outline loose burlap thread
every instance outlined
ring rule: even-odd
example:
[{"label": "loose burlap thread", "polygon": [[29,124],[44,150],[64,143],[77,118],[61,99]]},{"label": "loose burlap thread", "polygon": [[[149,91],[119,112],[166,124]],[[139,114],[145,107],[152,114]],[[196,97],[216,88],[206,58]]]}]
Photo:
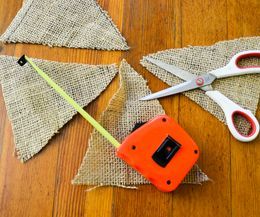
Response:
[{"label": "loose burlap thread", "polygon": [[[241,51],[248,50],[260,50],[260,37],[247,37],[228,41],[219,42],[211,46],[197,46],[179,49],[171,49],[148,55],[148,56],[176,66],[182,69],[193,73],[199,75],[226,65],[233,55]],[[252,74],[250,75],[246,75],[216,80],[212,85],[215,90],[218,90],[230,99],[238,104],[243,108],[251,110],[254,115],[256,112],[259,99],[260,89],[260,78],[259,74]],[[185,95],[197,103],[203,108],[208,111],[220,120],[226,124],[224,113],[220,107],[202,91],[198,89],[183,93]],[[144,56],[140,63],[157,77],[169,85],[172,86],[183,82],[182,80],[168,72],[151,63]],[[247,134],[250,129],[249,123],[239,116],[238,116],[235,121],[240,133]],[[240,65],[260,65],[260,61],[258,57],[241,61]]]},{"label": "loose burlap thread", "polygon": [[[40,77],[28,63],[22,67],[18,65],[17,58],[8,56],[0,56],[0,82],[3,90],[3,94],[8,114],[13,130],[16,153],[19,159],[23,162],[28,160],[42,149],[48,142],[76,113],[72,106],[68,104],[65,100],[48,85],[45,80]],[[75,100],[82,106],[86,106],[98,96],[107,86],[112,80],[118,71],[115,65],[95,65],[77,64],[61,63],[37,59],[34,59],[35,63],[59,85]]]},{"label": "loose burlap thread", "polygon": [[[104,127],[116,138],[121,142],[126,136],[130,134],[133,128],[137,122],[145,122],[158,115],[165,113],[158,100],[150,101],[139,101],[139,97],[152,93],[146,85],[146,81],[123,59],[120,66],[120,86],[117,92],[111,100],[107,108],[101,116],[100,124]],[[115,148],[99,133],[95,130],[94,130],[89,141],[88,149],[77,174],[72,182],[74,184],[84,184],[98,186],[114,186],[127,187],[139,184],[148,184],[149,182],[133,169],[115,155]],[[201,171],[197,165],[195,165],[185,179],[183,183],[190,183],[197,184],[210,179]]]},{"label": "loose burlap thread", "polygon": [[107,12],[103,10],[95,0],[26,0],[14,19],[4,34],[1,36],[0,40],[6,43],[31,43],[62,47],[85,48],[108,50],[128,50],[129,48],[125,40],[109,16]]}]

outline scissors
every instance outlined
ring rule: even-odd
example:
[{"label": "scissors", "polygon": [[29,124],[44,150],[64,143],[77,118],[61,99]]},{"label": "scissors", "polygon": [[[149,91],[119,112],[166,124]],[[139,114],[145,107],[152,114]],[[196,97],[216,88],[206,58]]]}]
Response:
[{"label": "scissors", "polygon": [[[150,57],[146,57],[145,59],[159,67],[182,79],[186,81],[186,82],[180,84],[163,90],[146,96],[139,100],[148,100],[155,99],[191,90],[199,88],[204,91],[207,96],[208,96],[219,105],[222,109],[225,115],[226,121],[229,129],[232,135],[238,140],[242,142],[249,142],[255,139],[259,133],[259,123],[255,116],[252,113],[252,112],[243,108],[228,98],[218,91],[213,89],[211,85],[216,79],[247,74],[260,73],[260,66],[251,66],[243,67],[238,65],[239,61],[246,58],[251,57],[260,57],[260,50],[251,50],[247,51],[240,52],[233,56],[227,65],[223,67],[213,70],[200,76],[197,76],[189,72],[183,70],[173,65],[168,64],[156,59]],[[236,115],[242,116],[244,118],[250,123],[251,127],[250,133],[246,135],[241,134],[235,126],[234,119]]]}]

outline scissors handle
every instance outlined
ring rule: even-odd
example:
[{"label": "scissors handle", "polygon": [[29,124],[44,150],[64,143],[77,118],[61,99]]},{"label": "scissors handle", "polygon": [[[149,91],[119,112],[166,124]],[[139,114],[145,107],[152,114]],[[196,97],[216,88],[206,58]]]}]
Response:
[{"label": "scissors handle", "polygon": [[[224,112],[226,119],[227,124],[230,131],[233,136],[238,140],[242,142],[249,142],[255,139],[259,133],[259,123],[255,116],[251,113],[251,111],[244,109],[229,99],[218,91],[207,91],[206,94],[212,99],[221,107]],[[235,115],[239,115],[243,117],[250,123],[251,127],[251,131],[248,135],[244,135],[240,133],[234,124],[234,121]]]},{"label": "scissors handle", "polygon": [[246,51],[240,52],[233,56],[227,65],[221,68],[214,70],[208,73],[212,74],[218,78],[221,78],[234,76],[243,75],[247,74],[260,73],[260,66],[247,66],[245,67],[241,66],[240,67],[238,63],[243,59],[251,57],[256,57],[260,59],[260,50],[250,50]]}]

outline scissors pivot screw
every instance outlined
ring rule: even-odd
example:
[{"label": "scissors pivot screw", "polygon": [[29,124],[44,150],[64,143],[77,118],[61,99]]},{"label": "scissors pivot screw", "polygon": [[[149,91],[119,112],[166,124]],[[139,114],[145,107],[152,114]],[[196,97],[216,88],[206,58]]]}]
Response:
[{"label": "scissors pivot screw", "polygon": [[196,84],[199,86],[202,86],[204,83],[204,79],[202,77],[198,77],[196,80]]}]

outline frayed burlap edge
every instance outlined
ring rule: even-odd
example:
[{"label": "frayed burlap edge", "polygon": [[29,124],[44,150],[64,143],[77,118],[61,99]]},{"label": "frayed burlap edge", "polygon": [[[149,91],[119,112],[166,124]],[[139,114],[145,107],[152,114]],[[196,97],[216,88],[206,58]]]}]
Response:
[{"label": "frayed burlap edge", "polygon": [[[28,63],[22,67],[18,65],[17,58],[9,56],[1,56],[0,61],[0,80],[2,88],[8,116],[10,120],[13,131],[16,155],[21,162],[25,162],[41,151],[66,123],[72,119],[77,112],[57,93],[47,84],[45,80],[40,77]],[[44,71],[56,82],[74,99],[83,107],[87,105],[100,95],[118,72],[118,68],[115,64],[111,65],[92,65],[69,63],[62,63],[38,59],[33,59],[38,66]]]},{"label": "frayed burlap edge", "polygon": [[[10,40],[9,38],[19,25],[22,23],[23,19],[26,15],[34,0],[23,0],[23,3],[21,8],[10,24],[6,30],[0,37],[0,42],[9,44],[14,43],[25,43],[34,44],[45,45],[51,47],[64,47],[73,48],[88,49],[105,50],[114,51],[121,50],[125,51],[130,49],[125,38],[122,35],[117,26],[109,15],[107,11],[103,10],[96,0],[93,0],[98,8],[104,15],[120,38],[121,38],[123,44],[124,44],[122,48],[118,49],[119,48],[103,48],[92,46],[94,47],[81,47],[77,46],[71,47],[65,46],[67,45],[52,44],[40,42],[41,43],[33,42],[24,42],[24,40]],[[17,21],[20,20],[20,22]]]}]

